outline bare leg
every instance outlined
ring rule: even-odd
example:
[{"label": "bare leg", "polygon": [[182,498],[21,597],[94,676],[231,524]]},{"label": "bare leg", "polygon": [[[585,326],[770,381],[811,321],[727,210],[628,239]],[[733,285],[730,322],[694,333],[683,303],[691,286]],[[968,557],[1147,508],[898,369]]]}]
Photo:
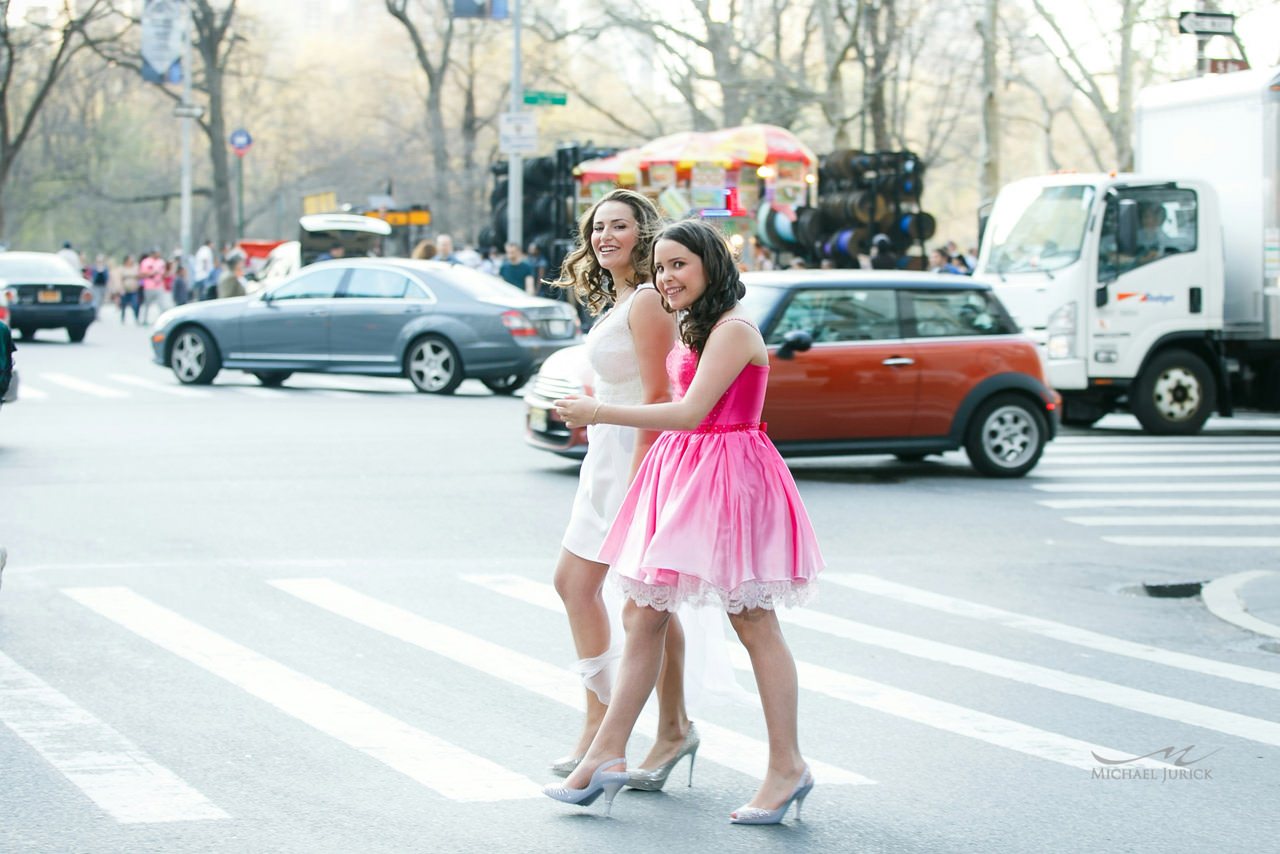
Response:
[{"label": "bare leg", "polygon": [[672,614],[668,623],[661,667],[658,677],[657,686],[659,722],[654,744],[644,760],[638,767],[649,769],[656,768],[673,758],[678,752],[688,732],[689,722],[684,701],[684,668],[685,635],[678,617]]},{"label": "bare leg", "polygon": [[[609,620],[601,592],[607,570],[606,565],[585,559],[562,548],[555,574],[554,585],[565,606],[577,654],[580,659],[594,658],[606,652],[610,648],[611,636]],[[572,753],[574,757],[582,756],[589,746],[604,717],[606,707],[592,690],[585,688],[586,717],[581,735]]]},{"label": "bare leg", "polygon": [[799,782],[805,768],[798,744],[797,725],[798,685],[795,664],[781,632],[776,614],[772,609],[757,608],[729,615],[730,621],[750,656],[762,704],[768,736],[769,758],[766,776],[748,806],[774,810],[789,797]]},{"label": "bare leg", "polygon": [[[566,787],[583,788],[588,784],[592,772],[603,762],[611,758],[624,756],[627,742],[646,701],[655,686],[662,663],[664,640],[671,614],[627,601],[622,616],[626,629],[626,642],[621,666],[610,703],[597,733],[578,768],[566,779]],[[608,770],[622,770],[624,763]]]}]

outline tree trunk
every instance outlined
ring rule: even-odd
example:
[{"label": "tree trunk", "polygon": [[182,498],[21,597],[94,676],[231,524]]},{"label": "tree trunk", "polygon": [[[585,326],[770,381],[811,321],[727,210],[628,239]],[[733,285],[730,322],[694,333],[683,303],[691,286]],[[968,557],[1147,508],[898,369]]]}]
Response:
[{"label": "tree trunk", "polygon": [[223,73],[206,53],[204,57],[209,101],[209,118],[205,127],[209,140],[209,152],[212,170],[213,200],[215,216],[215,227],[219,246],[234,243],[238,237],[233,212],[230,171],[228,159],[228,136],[224,112],[225,104],[223,88]]},{"label": "tree trunk", "polygon": [[450,168],[445,125],[440,89],[440,85],[432,85],[429,89],[426,106],[431,139],[431,150],[434,173],[431,180],[434,194],[433,207],[438,204],[441,208],[441,219],[444,223],[455,224],[455,209],[449,186]]},{"label": "tree trunk", "polygon": [[983,52],[983,73],[981,155],[981,171],[979,185],[979,199],[993,199],[1000,185],[1000,159],[999,144],[1001,128],[997,92],[998,81],[997,60],[997,36],[998,0],[985,0],[983,16],[979,26]]},{"label": "tree trunk", "polygon": [[1116,109],[1109,124],[1116,153],[1117,168],[1121,171],[1133,171],[1134,161],[1131,135],[1134,95],[1134,58],[1133,38],[1139,0],[1125,0],[1122,12],[1121,39]]}]

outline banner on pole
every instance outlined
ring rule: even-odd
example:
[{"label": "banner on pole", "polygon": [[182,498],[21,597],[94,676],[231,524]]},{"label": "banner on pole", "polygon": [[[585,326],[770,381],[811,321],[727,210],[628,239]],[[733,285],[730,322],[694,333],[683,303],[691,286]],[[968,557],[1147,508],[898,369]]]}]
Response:
[{"label": "banner on pole", "polygon": [[145,81],[156,83],[176,83],[182,80],[181,58],[183,50],[183,39],[185,35],[182,16],[187,12],[184,0],[146,0],[141,21],[141,43],[142,75]]},{"label": "banner on pole", "polygon": [[508,0],[453,0],[453,17],[460,18],[508,19],[510,17]]}]

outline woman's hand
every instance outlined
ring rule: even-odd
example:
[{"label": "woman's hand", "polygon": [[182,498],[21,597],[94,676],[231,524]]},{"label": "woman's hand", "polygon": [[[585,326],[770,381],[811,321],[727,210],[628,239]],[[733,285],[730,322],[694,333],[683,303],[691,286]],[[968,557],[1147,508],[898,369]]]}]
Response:
[{"label": "woman's hand", "polygon": [[555,400],[553,404],[556,415],[570,427],[574,428],[587,425],[592,423],[599,404],[597,400],[591,397],[571,395],[565,398]]}]

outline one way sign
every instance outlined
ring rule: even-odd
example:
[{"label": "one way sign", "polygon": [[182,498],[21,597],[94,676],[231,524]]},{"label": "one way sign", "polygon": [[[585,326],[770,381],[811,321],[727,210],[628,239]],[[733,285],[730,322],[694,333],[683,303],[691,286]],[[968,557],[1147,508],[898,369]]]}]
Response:
[{"label": "one way sign", "polygon": [[1228,13],[1201,11],[1193,12],[1189,11],[1179,14],[1179,28],[1182,33],[1207,36],[1214,35],[1233,35],[1235,15]]}]

